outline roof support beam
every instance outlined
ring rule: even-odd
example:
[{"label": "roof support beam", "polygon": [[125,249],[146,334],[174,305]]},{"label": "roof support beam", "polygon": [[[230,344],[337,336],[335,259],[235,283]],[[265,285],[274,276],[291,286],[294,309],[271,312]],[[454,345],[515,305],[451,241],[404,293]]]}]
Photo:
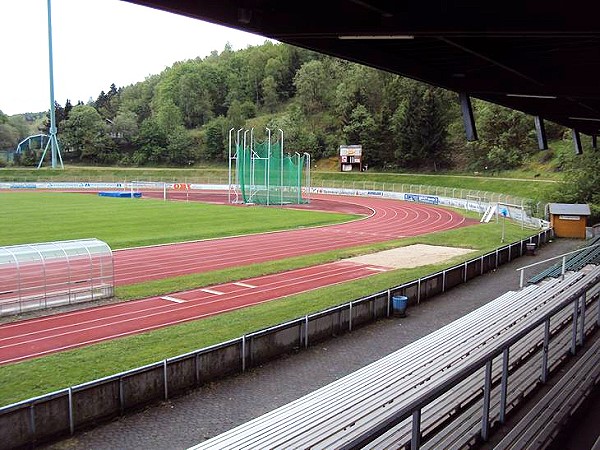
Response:
[{"label": "roof support beam", "polygon": [[474,117],[471,103],[469,95],[463,92],[460,92],[459,96],[461,111],[465,128],[466,135],[467,141],[477,141],[478,139]]},{"label": "roof support beam", "polygon": [[535,79],[521,72],[502,63],[479,52],[473,50],[457,42],[443,37],[439,37],[439,39],[447,44],[455,47],[465,52],[477,57],[494,65],[514,75],[538,86],[542,87],[542,83]]},{"label": "roof support beam", "polygon": [[583,150],[579,131],[575,129],[572,129],[572,132],[573,142],[575,154],[579,155],[583,154]]},{"label": "roof support beam", "polygon": [[535,116],[534,119],[538,145],[539,150],[547,150],[548,148],[547,138],[544,121],[540,116]]}]

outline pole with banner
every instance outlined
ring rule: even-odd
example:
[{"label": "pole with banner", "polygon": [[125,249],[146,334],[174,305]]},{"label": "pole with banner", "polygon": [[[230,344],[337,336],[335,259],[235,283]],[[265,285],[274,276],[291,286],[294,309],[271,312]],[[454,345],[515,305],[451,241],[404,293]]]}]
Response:
[{"label": "pole with banner", "polygon": [[500,211],[500,213],[503,217],[502,224],[502,233],[501,242],[504,243],[505,241],[505,225],[506,217],[508,216],[508,212],[507,208],[503,207]]}]

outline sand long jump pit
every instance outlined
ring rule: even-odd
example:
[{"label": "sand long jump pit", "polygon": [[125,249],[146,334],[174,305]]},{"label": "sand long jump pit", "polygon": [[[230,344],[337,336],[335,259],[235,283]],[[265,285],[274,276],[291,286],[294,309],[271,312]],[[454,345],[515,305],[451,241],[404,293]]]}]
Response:
[{"label": "sand long jump pit", "polygon": [[444,262],[458,256],[464,255],[475,251],[471,249],[420,244],[415,244],[407,246],[383,251],[351,258],[345,260],[363,264],[399,269],[400,268],[411,268]]}]

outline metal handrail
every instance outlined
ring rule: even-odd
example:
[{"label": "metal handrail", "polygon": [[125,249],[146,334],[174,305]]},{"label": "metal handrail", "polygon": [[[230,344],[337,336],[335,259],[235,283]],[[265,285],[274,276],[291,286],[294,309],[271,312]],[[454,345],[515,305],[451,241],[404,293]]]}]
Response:
[{"label": "metal handrail", "polygon": [[565,277],[564,276],[566,269],[566,256],[587,250],[591,248],[600,247],[600,244],[595,244],[572,251],[550,258],[527,265],[516,269],[518,273],[520,270],[520,288],[522,288],[524,284],[524,270],[547,262],[562,258],[562,265],[561,276]]}]

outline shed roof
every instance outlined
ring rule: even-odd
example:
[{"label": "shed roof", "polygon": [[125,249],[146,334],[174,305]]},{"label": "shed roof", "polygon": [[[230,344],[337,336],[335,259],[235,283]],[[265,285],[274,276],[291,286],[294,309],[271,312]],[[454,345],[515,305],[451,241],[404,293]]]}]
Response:
[{"label": "shed roof", "polygon": [[573,215],[590,216],[591,212],[588,204],[577,204],[555,203],[549,203],[549,210],[550,214],[558,214]]}]

